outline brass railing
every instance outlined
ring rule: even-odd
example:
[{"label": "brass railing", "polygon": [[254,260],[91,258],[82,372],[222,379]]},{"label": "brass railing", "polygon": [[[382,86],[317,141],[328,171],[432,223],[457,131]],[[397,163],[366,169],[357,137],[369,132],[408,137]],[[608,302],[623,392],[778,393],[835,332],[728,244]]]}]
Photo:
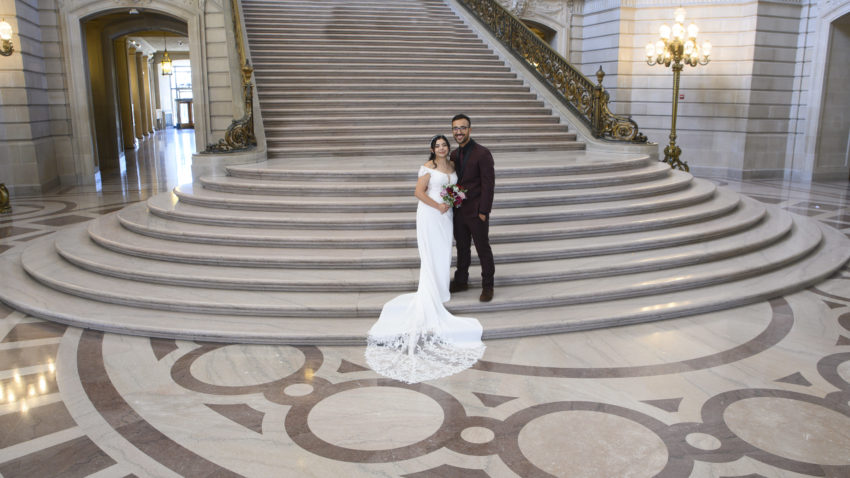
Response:
[{"label": "brass railing", "polygon": [[209,144],[204,153],[236,152],[248,150],[256,146],[257,142],[254,131],[253,108],[253,87],[251,80],[253,69],[248,61],[243,39],[241,19],[239,11],[239,0],[231,0],[231,9],[237,48],[240,58],[242,81],[243,98],[245,111],[241,119],[234,120],[225,132],[225,137],[217,143]]},{"label": "brass railing", "polygon": [[625,116],[613,114],[608,107],[609,95],[602,86],[603,73],[601,66],[597,74],[598,84],[594,84],[576,69],[506,9],[495,0],[459,0],[462,5],[486,25],[499,41],[510,49],[517,58],[524,60],[561,100],[571,110],[589,127],[595,137],[610,140],[644,143],[648,140],[639,130],[636,122]]}]

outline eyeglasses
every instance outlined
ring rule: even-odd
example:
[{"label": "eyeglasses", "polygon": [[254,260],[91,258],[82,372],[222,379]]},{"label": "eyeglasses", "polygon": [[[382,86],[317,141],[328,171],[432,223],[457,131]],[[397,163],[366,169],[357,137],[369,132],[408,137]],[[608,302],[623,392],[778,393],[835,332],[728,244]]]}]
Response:
[{"label": "eyeglasses", "polygon": [[454,132],[464,132],[468,130],[470,128],[467,126],[461,126],[457,127],[453,127],[452,130]]}]

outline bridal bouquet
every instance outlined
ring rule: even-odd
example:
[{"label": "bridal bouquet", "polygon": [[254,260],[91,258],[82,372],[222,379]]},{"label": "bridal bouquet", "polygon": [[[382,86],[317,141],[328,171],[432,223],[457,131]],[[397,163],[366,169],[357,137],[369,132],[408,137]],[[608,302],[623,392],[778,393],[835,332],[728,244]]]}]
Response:
[{"label": "bridal bouquet", "polygon": [[441,191],[441,197],[444,203],[448,204],[451,207],[460,207],[463,200],[466,200],[466,189],[457,184],[447,184],[449,185],[444,185]]}]

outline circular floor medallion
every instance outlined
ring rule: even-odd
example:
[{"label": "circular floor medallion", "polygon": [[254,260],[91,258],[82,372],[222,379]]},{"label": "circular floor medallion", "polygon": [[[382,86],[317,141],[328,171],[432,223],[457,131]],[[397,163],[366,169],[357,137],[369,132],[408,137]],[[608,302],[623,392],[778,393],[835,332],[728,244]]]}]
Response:
[{"label": "circular floor medallion", "polygon": [[622,417],[605,413],[586,411],[562,411],[538,417],[527,424],[521,431],[518,438],[520,448],[529,461],[539,468],[555,476],[596,478],[604,476],[616,477],[653,477],[665,467],[668,458],[667,447],[656,434],[644,426]]},{"label": "circular floor medallion", "polygon": [[234,345],[221,347],[206,353],[193,362],[190,369],[193,377],[202,382],[212,385],[236,387],[241,386],[251,386],[280,380],[296,372],[304,364],[304,354],[295,347],[283,346]]},{"label": "circular floor medallion", "polygon": [[442,425],[445,416],[442,407],[430,397],[412,390],[390,387],[369,387],[348,390],[332,395],[315,405],[309,414],[308,423],[310,430],[319,438],[338,447],[360,450],[382,450],[412,445],[425,439],[434,434]]},{"label": "circular floor medallion", "polygon": [[823,465],[850,465],[850,421],[850,417],[816,404],[787,398],[767,397],[754,397],[731,403],[724,413],[724,420],[733,433],[750,444],[774,455],[806,463],[813,463]]},{"label": "circular floor medallion", "polygon": [[464,429],[461,433],[461,437],[466,441],[471,443],[480,444],[488,443],[494,439],[495,435],[493,431],[487,428],[474,426]]}]

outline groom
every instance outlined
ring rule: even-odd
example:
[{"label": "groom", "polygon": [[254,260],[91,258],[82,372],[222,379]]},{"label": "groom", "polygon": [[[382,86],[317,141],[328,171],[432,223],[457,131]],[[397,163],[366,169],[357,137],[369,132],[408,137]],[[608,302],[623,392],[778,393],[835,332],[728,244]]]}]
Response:
[{"label": "groom", "polygon": [[471,243],[474,242],[482,270],[482,292],[480,296],[480,302],[488,302],[492,300],[494,292],[494,262],[488,236],[489,218],[493,203],[495,178],[493,157],[488,149],[471,139],[471,119],[462,113],[452,117],[452,133],[458,144],[458,148],[451,152],[451,158],[454,162],[458,178],[458,184],[467,189],[467,197],[454,212],[454,234],[457,251],[457,267],[454,278],[450,285],[450,293],[468,290],[468,271],[471,261]]}]

